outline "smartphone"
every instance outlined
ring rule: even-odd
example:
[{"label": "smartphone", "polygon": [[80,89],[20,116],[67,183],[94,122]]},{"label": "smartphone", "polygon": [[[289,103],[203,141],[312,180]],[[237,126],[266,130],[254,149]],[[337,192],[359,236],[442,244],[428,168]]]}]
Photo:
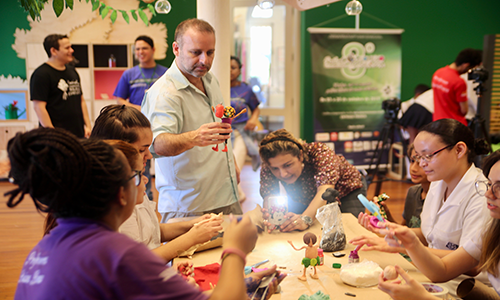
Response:
[{"label": "smartphone", "polygon": [[285,215],[287,214],[288,210],[288,198],[285,196],[270,196],[268,199],[268,211],[270,215],[268,222],[276,226],[280,226],[285,220]]}]

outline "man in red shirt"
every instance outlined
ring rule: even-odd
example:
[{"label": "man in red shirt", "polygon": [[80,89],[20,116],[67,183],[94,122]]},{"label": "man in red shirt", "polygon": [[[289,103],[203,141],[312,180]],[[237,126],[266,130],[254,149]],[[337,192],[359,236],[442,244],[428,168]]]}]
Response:
[{"label": "man in red shirt", "polygon": [[468,110],[467,97],[467,89],[466,82],[459,76],[462,74],[479,65],[482,60],[482,51],[468,48],[461,51],[453,63],[437,70],[434,74],[432,80],[432,87],[434,95],[434,108],[433,121],[446,118],[451,118],[459,121],[467,126],[467,122],[465,116]]}]

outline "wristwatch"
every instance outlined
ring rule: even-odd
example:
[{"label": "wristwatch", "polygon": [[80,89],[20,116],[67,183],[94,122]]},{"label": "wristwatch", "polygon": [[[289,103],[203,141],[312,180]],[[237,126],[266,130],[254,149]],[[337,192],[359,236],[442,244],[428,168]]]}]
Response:
[{"label": "wristwatch", "polygon": [[304,223],[309,227],[313,224],[313,219],[310,217],[306,215],[302,215],[301,218]]}]

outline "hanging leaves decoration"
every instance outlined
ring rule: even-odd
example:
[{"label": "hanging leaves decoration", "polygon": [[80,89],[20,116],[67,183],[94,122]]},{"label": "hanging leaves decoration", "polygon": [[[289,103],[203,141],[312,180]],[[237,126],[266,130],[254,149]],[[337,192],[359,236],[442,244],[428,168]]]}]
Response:
[{"label": "hanging leaves decoration", "polygon": [[103,20],[107,15],[110,9],[110,7],[106,5],[104,5],[104,7],[101,12],[101,16]]},{"label": "hanging leaves decoration", "polygon": [[131,10],[131,12],[130,10],[131,14],[135,21],[138,21],[138,18],[135,10]]},{"label": "hanging leaves decoration", "polygon": [[113,25],[116,20],[117,16],[117,11],[115,10],[113,10],[110,16],[110,18],[112,22]]},{"label": "hanging leaves decoration", "polygon": [[147,16],[142,9],[139,9],[138,12],[139,15],[141,19],[142,19],[146,26],[150,25],[149,24],[149,20]]},{"label": "hanging leaves decoration", "polygon": [[92,0],[92,11],[95,11],[98,7],[99,9],[100,3],[98,0]]},{"label": "hanging leaves decoration", "polygon": [[53,8],[56,15],[58,17],[60,16],[64,8],[64,0],[54,0],[53,3]]},{"label": "hanging leaves decoration", "polygon": [[148,4],[147,6],[149,10],[150,10],[154,17],[155,15],[156,17],[156,13],[157,14],[155,9],[152,4]]},{"label": "hanging leaves decoration", "polygon": [[123,19],[127,22],[128,25],[129,23],[129,17],[126,11],[122,10],[119,11],[123,14],[122,15]]},{"label": "hanging leaves decoration", "polygon": [[[122,14],[123,19],[129,24],[130,20],[128,12],[124,10],[117,10],[97,0],[85,0],[86,3],[92,2],[92,11],[99,9],[99,13],[103,20],[111,11],[110,20],[114,23],[117,18],[118,11]],[[44,4],[48,4],[49,0],[18,0],[18,1],[26,12],[28,12],[33,21],[37,21],[41,20],[41,12],[44,8]],[[53,0],[52,5],[56,16],[59,17],[65,8],[73,9],[75,0]],[[139,8],[129,11],[135,21],[138,21],[138,13],[140,18],[148,27],[149,21],[148,17],[144,11],[145,9]],[[155,16],[157,15],[155,8],[152,4],[155,0],[151,0],[147,5],[147,9]],[[83,0],[77,0],[81,2]]]}]

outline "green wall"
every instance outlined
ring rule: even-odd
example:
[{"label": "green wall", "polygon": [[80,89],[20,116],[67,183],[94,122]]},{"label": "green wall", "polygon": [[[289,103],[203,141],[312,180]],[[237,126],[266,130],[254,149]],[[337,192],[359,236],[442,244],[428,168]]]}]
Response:
[{"label": "green wall", "polygon": [[[360,28],[399,28],[404,29],[402,36],[402,87],[401,96],[403,101],[412,97],[414,87],[421,82],[430,85],[432,76],[435,70],[452,62],[460,51],[465,48],[474,48],[483,49],[483,35],[500,33],[500,0],[468,1],[444,0],[437,1],[364,0],[359,0],[363,6],[363,12],[360,16]],[[345,6],[348,1],[340,1],[329,5],[302,12],[301,37],[302,41],[301,48],[301,136],[308,141],[313,141],[313,108],[311,73],[310,36],[307,31],[307,27],[355,28],[355,17],[345,15]],[[323,25],[316,25],[327,22]]]},{"label": "green wall", "polygon": [[19,76],[24,79],[26,79],[26,73],[25,60],[18,58],[16,52],[11,48],[15,41],[14,35],[16,28],[25,29],[30,29],[29,23],[27,19],[28,14],[24,12],[24,11],[17,0],[9,0],[7,1],[2,1],[0,15],[0,40],[2,41],[0,44],[0,75],[4,75],[6,77],[10,74],[13,76]]},{"label": "green wall", "polygon": [[[3,43],[0,43],[0,75],[6,76],[10,74],[13,76],[19,76],[26,80],[26,73],[25,60],[18,58],[16,53],[12,48],[15,39],[14,37],[15,29],[18,28],[29,30],[28,14],[21,7],[18,0],[2,0],[0,15],[0,39]],[[180,22],[186,19],[196,17],[196,0],[177,0],[171,2],[173,3],[171,12],[168,14],[158,14],[151,19],[151,23],[164,23],[167,27],[167,42],[169,46],[167,52],[166,58],[157,62],[169,68],[174,58],[171,48],[175,29]],[[134,24],[134,20],[131,18],[130,24]],[[131,37],[131,43],[136,38]]]}]

